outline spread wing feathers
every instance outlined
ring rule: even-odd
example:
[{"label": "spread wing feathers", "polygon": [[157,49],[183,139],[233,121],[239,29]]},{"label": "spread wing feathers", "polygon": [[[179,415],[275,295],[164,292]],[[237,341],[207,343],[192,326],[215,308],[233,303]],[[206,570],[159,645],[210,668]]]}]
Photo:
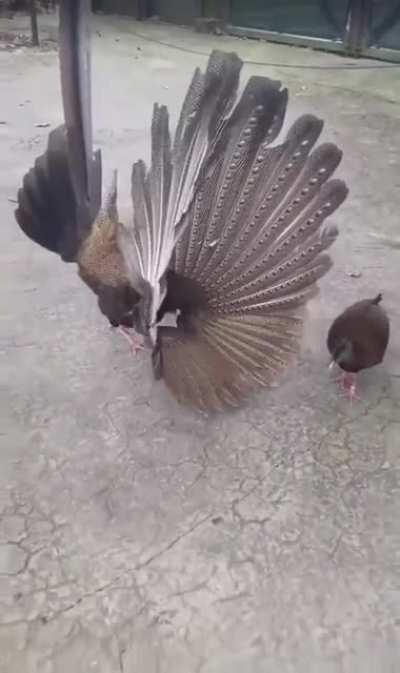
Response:
[{"label": "spread wing feathers", "polygon": [[215,51],[211,54],[205,74],[196,70],[184,101],[174,140],[171,146],[167,107],[154,105],[152,125],[152,149],[151,166],[149,172],[141,160],[134,164],[132,172],[132,197],[134,214],[132,225],[121,225],[121,247],[133,282],[141,276],[144,285],[150,286],[153,293],[153,317],[160,304],[159,284],[170,262],[177,238],[180,234],[179,223],[190,205],[199,177],[207,158],[219,135],[225,118],[229,112],[235,99],[242,63],[236,55]]},{"label": "spread wing feathers", "polygon": [[64,126],[55,129],[50,133],[46,152],[36,159],[35,164],[23,178],[23,184],[18,193],[18,206],[15,212],[17,222],[26,235],[34,241],[44,247],[59,254],[66,261],[73,261],[77,253],[80,243],[78,232],[78,208],[72,183],[70,168],[68,161],[66,131]]},{"label": "spread wing feathers", "polygon": [[101,201],[101,158],[99,153],[92,157],[90,94],[88,26],[89,5],[87,0],[77,3],[67,0],[60,6],[60,56],[63,99],[66,125],[58,127],[49,134],[47,149],[36,161],[34,167],[24,176],[22,188],[18,191],[18,207],[15,213],[17,222],[26,235],[39,244],[60,255],[64,261],[74,261],[82,242],[86,237],[99,210]]},{"label": "spread wing feathers", "polygon": [[281,126],[287,97],[268,81],[263,84],[250,81],[248,89],[258,91],[253,105],[235,119],[235,111],[222,130],[218,142],[226,149],[224,157],[218,151],[210,158],[204,178],[185,217],[186,229],[177,244],[173,271],[198,283],[207,297],[206,306],[192,321],[193,329],[177,328],[175,343],[171,332],[160,334],[162,373],[168,385],[179,398],[200,407],[215,407],[236,402],[256,384],[268,384],[276,373],[288,364],[297,351],[302,321],[302,305],[317,292],[316,281],[330,269],[331,261],[325,251],[336,238],[337,230],[332,226],[322,226],[323,222],[345,199],[348,190],[342,181],[330,178],[341,159],[341,153],[334,144],[323,144],[310,153],[321,132],[323,122],[312,116],[303,116],[294,123],[282,145],[269,145]]}]

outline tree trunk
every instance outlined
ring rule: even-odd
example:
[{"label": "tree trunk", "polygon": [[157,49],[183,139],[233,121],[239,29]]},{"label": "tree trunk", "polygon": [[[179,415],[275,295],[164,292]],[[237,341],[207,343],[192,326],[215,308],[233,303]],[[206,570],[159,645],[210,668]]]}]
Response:
[{"label": "tree trunk", "polygon": [[31,24],[32,46],[39,46],[39,37],[38,30],[37,13],[36,0],[30,0],[30,14]]}]

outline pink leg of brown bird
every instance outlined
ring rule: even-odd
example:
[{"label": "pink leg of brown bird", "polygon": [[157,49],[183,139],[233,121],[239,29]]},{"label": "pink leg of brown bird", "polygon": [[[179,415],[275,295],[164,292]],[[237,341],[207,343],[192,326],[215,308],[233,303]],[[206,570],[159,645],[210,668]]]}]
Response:
[{"label": "pink leg of brown bird", "polygon": [[356,378],[356,373],[344,372],[343,373],[340,380],[343,393],[351,402],[354,400],[359,400],[361,399],[357,391]]},{"label": "pink leg of brown bird", "polygon": [[135,332],[135,331],[119,325],[119,331],[128,341],[130,345],[131,349],[133,355],[135,355],[144,348],[144,342],[143,337]]},{"label": "pink leg of brown bird", "polygon": [[[351,402],[354,400],[359,400],[361,399],[357,392],[356,379],[356,374],[354,373],[346,372],[340,369],[338,375],[335,380],[340,387],[342,391],[342,395],[346,396]],[[334,361],[330,364],[329,369],[331,369],[334,367],[339,368]]]}]

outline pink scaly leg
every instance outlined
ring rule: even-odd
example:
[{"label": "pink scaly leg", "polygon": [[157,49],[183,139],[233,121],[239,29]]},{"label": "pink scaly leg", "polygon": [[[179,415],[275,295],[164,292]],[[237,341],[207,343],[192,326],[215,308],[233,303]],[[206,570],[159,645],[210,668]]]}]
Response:
[{"label": "pink scaly leg", "polygon": [[340,386],[341,390],[341,394],[345,396],[352,403],[353,400],[359,400],[361,399],[357,391],[356,380],[356,374],[344,371],[339,368],[334,361],[329,365],[329,369],[332,369],[335,365],[339,371],[338,375],[335,379],[336,383]]},{"label": "pink scaly leg", "polygon": [[356,374],[347,372],[343,372],[341,384],[342,389],[343,393],[351,403],[355,400],[359,401],[361,399],[358,393],[356,383]]},{"label": "pink scaly leg", "polygon": [[130,345],[132,354],[135,355],[144,348],[144,341],[142,336],[138,334],[133,330],[127,328],[123,326],[119,326],[119,332],[126,338]]}]

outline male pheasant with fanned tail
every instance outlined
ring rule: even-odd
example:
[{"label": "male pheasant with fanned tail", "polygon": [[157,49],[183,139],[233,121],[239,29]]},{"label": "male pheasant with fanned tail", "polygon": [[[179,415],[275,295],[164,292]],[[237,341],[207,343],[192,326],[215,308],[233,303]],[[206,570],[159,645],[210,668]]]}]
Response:
[{"label": "male pheasant with fanned tail", "polygon": [[[121,224],[118,217],[116,174],[109,194],[101,205],[101,153],[93,154],[90,103],[89,36],[90,0],[62,0],[60,10],[60,57],[65,126],[51,132],[47,149],[24,179],[15,216],[22,230],[34,241],[59,254],[64,261],[77,263],[80,276],[98,296],[99,306],[112,325],[136,329],[151,347],[154,374],[163,380],[180,402],[202,409],[219,409],[236,404],[260,385],[267,385],[294,359],[300,343],[304,304],[316,293],[318,281],[332,265],[326,250],[336,238],[337,230],[323,222],[344,200],[348,190],[343,182],[331,178],[342,156],[335,144],[323,144],[313,150],[322,130],[322,121],[311,115],[300,116],[279,145],[276,141],[283,123],[287,104],[287,91],[277,82],[264,77],[250,77],[241,95],[237,95],[242,62],[237,55],[213,51],[205,72],[196,69],[184,100],[174,139],[170,137],[168,112],[165,106],[155,104],[151,129],[151,165],[148,171],[143,161],[135,162],[132,172],[133,221]],[[176,313],[176,327],[161,324],[166,313]]]},{"label": "male pheasant with fanned tail", "polygon": [[[274,144],[284,122],[288,93],[279,83],[264,77],[252,77],[230,115],[218,124],[197,176],[195,194],[187,209],[181,208],[182,218],[169,219],[176,202],[176,195],[164,177],[166,173],[164,148],[170,146],[167,122],[159,129],[159,108],[154,109],[152,142],[153,162],[148,175],[141,163],[133,166],[132,193],[135,217],[131,227],[124,227],[123,252],[132,281],[138,283],[141,269],[145,268],[148,251],[142,244],[143,231],[151,240],[149,223],[157,212],[159,229],[168,231],[159,235],[158,260],[165,260],[158,270],[162,275],[169,261],[163,293],[158,293],[154,308],[150,311],[151,291],[149,295],[147,330],[153,330],[153,364],[156,377],[162,377],[179,401],[203,409],[220,409],[228,405],[235,406],[256,387],[270,384],[279,372],[291,362],[298,351],[302,332],[303,306],[317,291],[317,282],[331,267],[331,259],[325,251],[336,238],[337,230],[332,226],[323,226],[324,220],[345,200],[347,189],[343,181],[331,178],[343,155],[334,144],[324,143],[312,151],[322,129],[322,121],[311,115],[304,115],[295,122],[281,144]],[[169,312],[177,312],[177,327],[155,325]],[[161,193],[163,197],[163,216],[159,203]],[[137,184],[140,166],[140,190]]]}]

